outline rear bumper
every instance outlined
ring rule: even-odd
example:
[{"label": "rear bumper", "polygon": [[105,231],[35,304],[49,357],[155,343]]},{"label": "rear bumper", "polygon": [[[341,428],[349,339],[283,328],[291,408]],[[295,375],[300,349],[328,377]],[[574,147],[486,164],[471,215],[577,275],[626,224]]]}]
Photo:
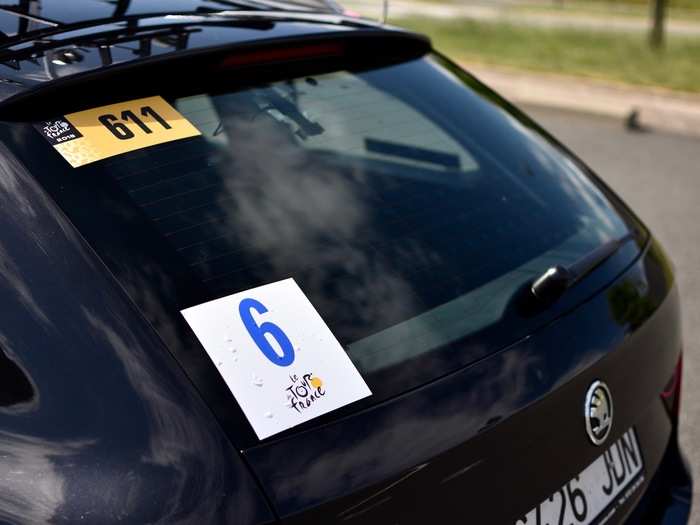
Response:
[{"label": "rear bumper", "polygon": [[653,477],[625,523],[629,525],[684,525],[688,523],[691,508],[692,494],[692,479],[686,462],[678,445],[677,434],[674,430],[661,462]]}]

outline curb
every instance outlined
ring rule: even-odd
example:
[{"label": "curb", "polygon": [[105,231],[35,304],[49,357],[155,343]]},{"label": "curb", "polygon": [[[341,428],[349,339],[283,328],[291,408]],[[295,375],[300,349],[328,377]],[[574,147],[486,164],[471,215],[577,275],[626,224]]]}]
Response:
[{"label": "curb", "polygon": [[680,93],[658,88],[633,87],[628,85],[563,75],[530,73],[502,67],[489,66],[473,63],[461,63],[462,67],[509,100],[519,104],[526,104],[591,113],[626,120],[636,111],[636,117],[633,125],[651,129],[700,137],[700,95]]}]

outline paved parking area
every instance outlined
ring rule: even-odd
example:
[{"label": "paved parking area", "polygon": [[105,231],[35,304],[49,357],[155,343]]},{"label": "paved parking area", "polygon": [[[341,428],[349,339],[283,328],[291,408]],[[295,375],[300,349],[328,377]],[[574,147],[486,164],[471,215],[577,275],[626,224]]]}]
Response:
[{"label": "paved parking area", "polygon": [[684,338],[685,346],[681,431],[680,438],[693,470],[695,482],[693,525],[700,525],[700,139],[663,133],[626,131],[618,120],[549,109],[526,107],[527,112],[580,156],[614,189],[623,197],[653,231],[670,254],[676,266],[683,305]]}]

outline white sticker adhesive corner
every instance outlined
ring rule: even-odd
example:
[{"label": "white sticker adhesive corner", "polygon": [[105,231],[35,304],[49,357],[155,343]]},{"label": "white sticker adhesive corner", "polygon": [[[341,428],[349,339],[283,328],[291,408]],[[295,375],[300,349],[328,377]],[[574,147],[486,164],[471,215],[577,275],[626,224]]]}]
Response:
[{"label": "white sticker adhesive corner", "polygon": [[291,278],[234,294],[186,309],[181,312],[214,363],[258,436],[261,440],[370,395],[370,390],[338,341],[295,281]]}]

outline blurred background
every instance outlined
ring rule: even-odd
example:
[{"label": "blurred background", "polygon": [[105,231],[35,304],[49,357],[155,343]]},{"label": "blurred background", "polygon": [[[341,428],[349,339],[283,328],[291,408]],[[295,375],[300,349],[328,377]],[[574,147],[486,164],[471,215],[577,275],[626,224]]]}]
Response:
[{"label": "blurred background", "polygon": [[[429,34],[437,46],[452,57],[467,63],[488,64],[541,72],[569,74],[645,86],[653,86],[698,93],[700,86],[700,0],[390,0],[388,8],[388,22]],[[343,5],[368,17],[382,18],[382,1],[349,0]]]}]

